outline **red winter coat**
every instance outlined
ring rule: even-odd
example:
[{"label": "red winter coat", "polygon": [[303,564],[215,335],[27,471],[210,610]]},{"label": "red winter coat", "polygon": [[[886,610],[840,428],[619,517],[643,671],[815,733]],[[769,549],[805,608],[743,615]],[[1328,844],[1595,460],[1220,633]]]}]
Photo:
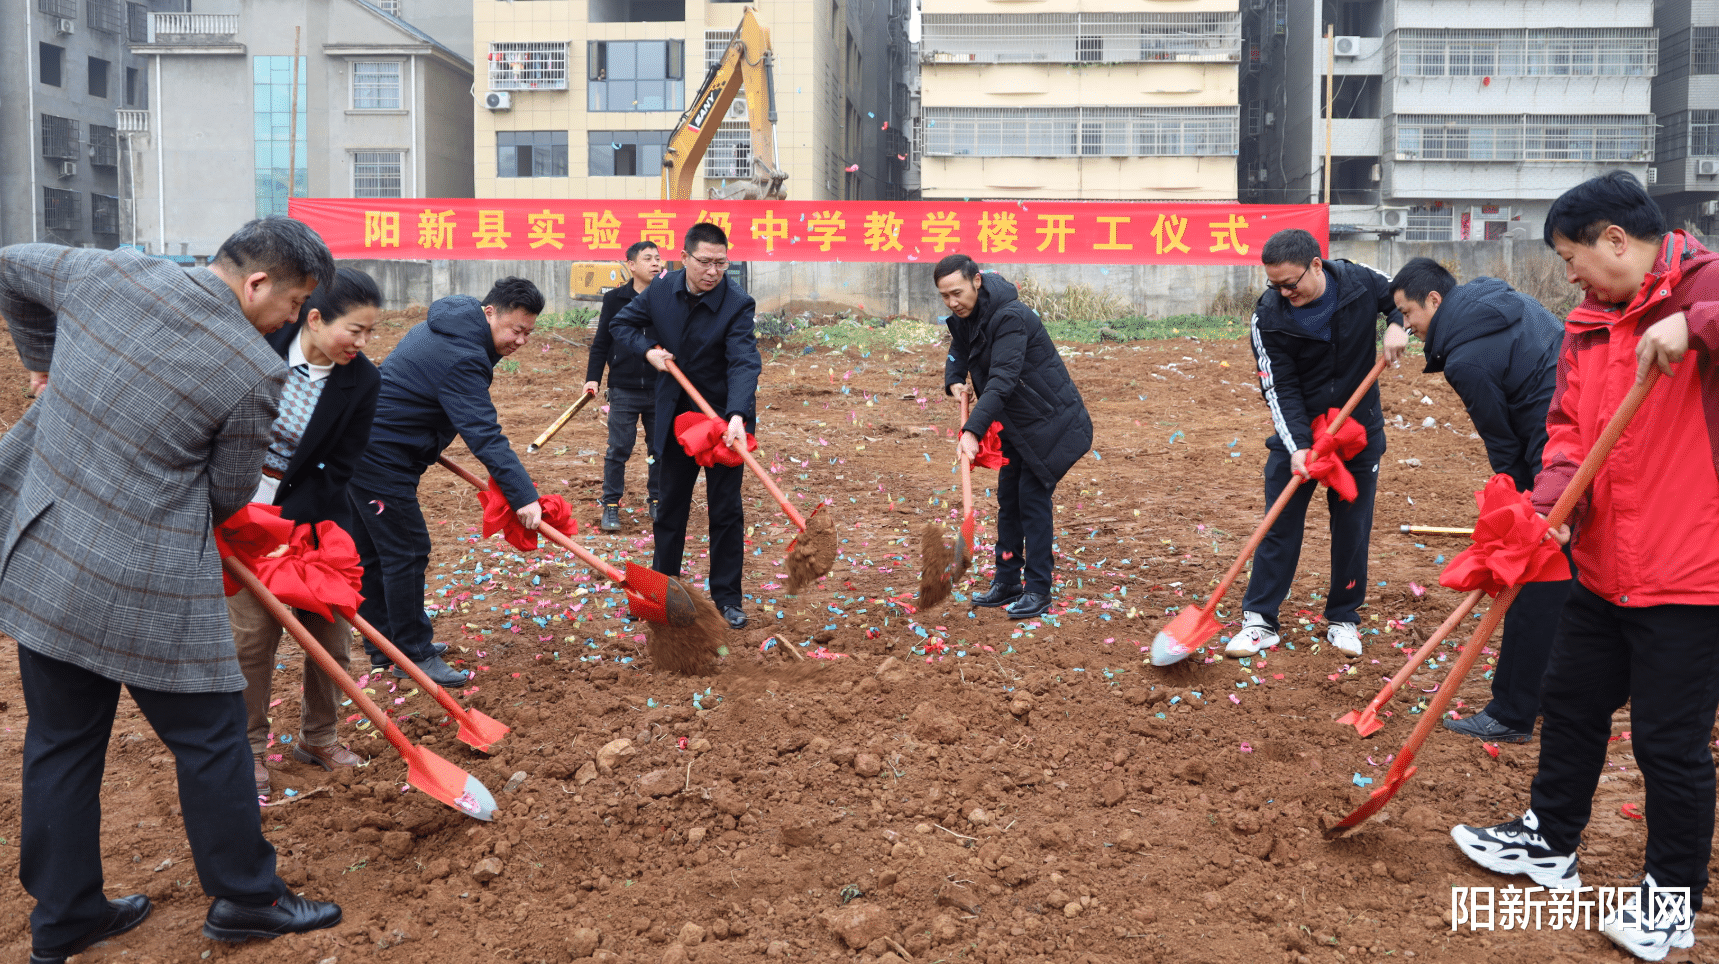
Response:
[{"label": "red winter coat", "polygon": [[1630,607],[1676,604],[1719,605],[1719,257],[1679,230],[1667,235],[1659,258],[1629,306],[1606,305],[1590,298],[1569,315],[1547,422],[1548,438],[1533,494],[1534,506],[1543,514],[1551,510],[1589,449],[1634,383],[1639,336],[1652,324],[1681,310],[1687,316],[1691,349],[1670,378],[1661,378],[1613,449],[1573,518],[1573,558],[1582,584],[1608,601]]}]

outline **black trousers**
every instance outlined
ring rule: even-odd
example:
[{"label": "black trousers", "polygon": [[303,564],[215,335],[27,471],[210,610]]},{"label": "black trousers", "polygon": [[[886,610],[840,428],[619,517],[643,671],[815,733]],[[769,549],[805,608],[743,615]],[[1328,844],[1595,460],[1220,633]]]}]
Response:
[{"label": "black trousers", "polygon": [[681,573],[692,496],[701,467],[705,475],[709,531],[709,594],[718,607],[740,606],[743,600],[742,577],[745,553],[744,522],[741,487],[746,468],[717,465],[704,469],[672,438],[659,457],[661,463],[659,516],[653,528],[655,540],[654,570],[678,578]]},{"label": "black trousers", "polygon": [[[100,794],[121,684],[79,667],[18,646],[19,668],[28,716],[22,760],[20,881],[37,902],[30,916],[34,949],[56,951],[89,933],[104,920],[109,910],[103,887]],[[277,853],[261,832],[242,693],[171,693],[132,687],[128,691],[154,730],[175,757],[180,805],[197,875],[206,894],[252,904],[271,902],[287,890],[275,873]]]},{"label": "black trousers", "polygon": [[610,386],[607,396],[610,408],[608,416],[608,438],[604,461],[602,500],[605,504],[618,503],[624,494],[626,467],[635,446],[639,422],[643,423],[648,454],[652,457],[647,469],[647,491],[649,499],[660,500],[660,455],[650,449],[654,435],[655,409],[654,390],[619,388]]},{"label": "black trousers", "polygon": [[1542,685],[1561,613],[1569,594],[1573,580],[1525,584],[1505,617],[1502,641],[1492,683],[1492,699],[1485,710],[1494,720],[1514,730],[1532,733],[1540,708]]},{"label": "black trousers", "polygon": [[1010,461],[999,470],[995,582],[1007,585],[1024,584],[1024,592],[1049,595],[1054,565],[1054,536],[1053,499],[1056,483],[1046,484],[1025,465],[1007,432],[999,435],[1003,453]]},{"label": "black trousers", "polygon": [[[374,493],[363,488],[355,480],[348,489],[356,520],[351,532],[364,570],[361,588],[364,599],[358,613],[398,647],[412,662],[421,662],[433,656],[434,628],[424,609],[425,579],[432,545],[418,499]],[[388,661],[367,639],[364,644],[374,666]]]},{"label": "black trousers", "polygon": [[1719,703],[1719,606],[1673,605],[1633,608],[1611,604],[1581,585],[1577,579],[1562,613],[1545,676],[1539,768],[1532,785],[1532,806],[1548,845],[1559,853],[1574,853],[1590,816],[1593,796],[1605,763],[1612,714],[1628,700],[1631,708],[1632,748],[1645,781],[1646,837],[1645,869],[1660,887],[1689,887],[1693,910],[1699,910],[1707,881],[1715,821],[1715,769],[1710,739]]},{"label": "black trousers", "polygon": [[[1357,497],[1353,502],[1344,501],[1334,490],[1326,489],[1331,535],[1331,577],[1324,613],[1327,622],[1359,622],[1358,609],[1366,597],[1370,537],[1378,476],[1378,465],[1386,444],[1382,434],[1370,438],[1366,449],[1344,463],[1356,481]],[[1242,609],[1262,615],[1276,632],[1279,628],[1279,609],[1291,590],[1302,547],[1307,510],[1318,485],[1311,480],[1303,481],[1255,553]],[[1271,445],[1264,473],[1266,506],[1273,504],[1292,478],[1289,454]]]}]

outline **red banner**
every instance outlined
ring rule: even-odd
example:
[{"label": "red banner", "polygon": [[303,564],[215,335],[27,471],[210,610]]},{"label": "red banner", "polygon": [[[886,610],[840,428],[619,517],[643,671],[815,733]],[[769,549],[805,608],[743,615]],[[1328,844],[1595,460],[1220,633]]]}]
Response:
[{"label": "red banner", "polygon": [[1123,202],[1009,201],[973,202],[919,201],[689,201],[474,199],[294,199],[290,200],[290,214],[318,231],[337,258],[615,261],[636,241],[651,240],[673,258],[685,230],[698,221],[714,221],[728,233],[733,261],[933,262],[950,253],[965,253],[984,263],[1213,264],[1259,264],[1259,250],[1273,233],[1290,227],[1308,230],[1325,248],[1329,216],[1325,206]]}]

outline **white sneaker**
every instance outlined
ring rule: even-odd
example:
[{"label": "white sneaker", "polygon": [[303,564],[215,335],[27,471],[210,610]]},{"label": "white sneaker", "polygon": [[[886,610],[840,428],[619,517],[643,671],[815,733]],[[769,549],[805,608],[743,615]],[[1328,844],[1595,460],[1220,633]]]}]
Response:
[{"label": "white sneaker", "polygon": [[1269,624],[1263,615],[1245,611],[1242,630],[1231,638],[1225,649],[1225,654],[1234,657],[1245,657],[1254,655],[1261,651],[1275,647],[1279,641],[1279,634],[1271,629]]},{"label": "white sneaker", "polygon": [[1327,639],[1336,649],[1346,655],[1353,657],[1361,656],[1362,651],[1362,643],[1358,634],[1358,627],[1357,623],[1338,622],[1329,624]]},{"label": "white sneaker", "polygon": [[1550,890],[1575,890],[1581,887],[1576,854],[1561,854],[1549,848],[1539,830],[1538,820],[1531,808],[1517,819],[1490,827],[1459,825],[1451,829],[1450,834],[1465,856],[1486,869],[1503,874],[1525,874],[1537,884]]},{"label": "white sneaker", "polygon": [[1600,930],[1611,941],[1637,958],[1650,961],[1662,961],[1671,949],[1685,949],[1694,947],[1693,922],[1685,903],[1679,920],[1651,921],[1647,912],[1655,910],[1651,894],[1657,886],[1650,874],[1644,876],[1639,903],[1629,908],[1620,907],[1609,919],[1602,919]]}]

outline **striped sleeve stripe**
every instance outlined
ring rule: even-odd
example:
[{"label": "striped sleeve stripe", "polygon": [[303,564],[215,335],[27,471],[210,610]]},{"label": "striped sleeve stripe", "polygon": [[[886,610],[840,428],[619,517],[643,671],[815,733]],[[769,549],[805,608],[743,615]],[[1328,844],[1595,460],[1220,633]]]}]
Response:
[{"label": "striped sleeve stripe", "polygon": [[1256,366],[1263,394],[1268,404],[1275,430],[1284,443],[1287,451],[1293,453],[1298,447],[1282,413],[1271,368],[1270,356],[1266,350],[1261,336],[1256,312],[1250,320],[1250,329],[1256,361]]}]

